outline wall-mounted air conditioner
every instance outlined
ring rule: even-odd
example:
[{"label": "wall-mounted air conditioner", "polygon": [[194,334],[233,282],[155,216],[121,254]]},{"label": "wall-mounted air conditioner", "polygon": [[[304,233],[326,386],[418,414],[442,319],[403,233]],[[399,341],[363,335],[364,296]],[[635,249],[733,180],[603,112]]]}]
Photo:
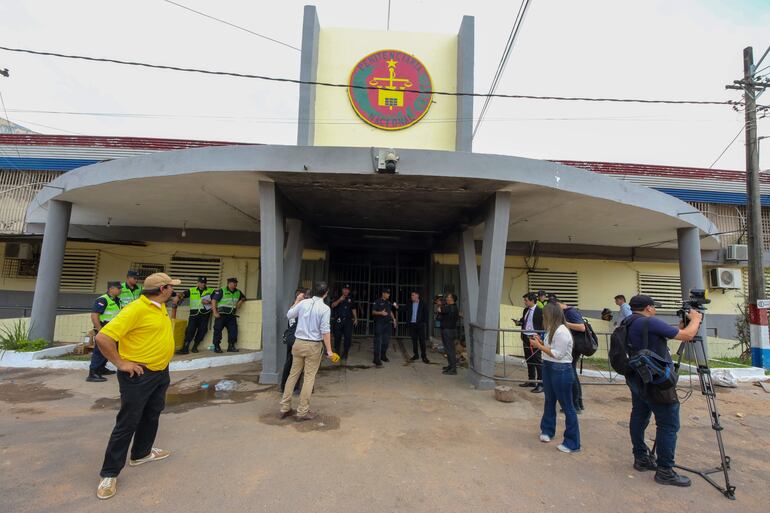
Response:
[{"label": "wall-mounted air conditioner", "polygon": [[725,268],[716,268],[710,270],[710,288],[727,289],[740,289],[742,286],[742,278],[740,269]]},{"label": "wall-mounted air conditioner", "polygon": [[728,245],[726,259],[734,261],[748,261],[748,246],[741,244],[735,244],[733,245]]}]

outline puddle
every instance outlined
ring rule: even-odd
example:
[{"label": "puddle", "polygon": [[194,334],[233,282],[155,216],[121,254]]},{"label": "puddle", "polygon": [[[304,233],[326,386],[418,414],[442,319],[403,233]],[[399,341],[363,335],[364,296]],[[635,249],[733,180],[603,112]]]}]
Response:
[{"label": "puddle", "polygon": [[323,366],[317,371],[320,373],[334,371],[340,371],[343,369],[353,371],[369,369],[373,367],[372,365],[365,365],[361,364],[355,365],[349,365],[345,365]]},{"label": "puddle", "polygon": [[[163,413],[183,413],[199,407],[212,406],[223,404],[236,404],[253,400],[259,394],[277,389],[275,385],[264,386],[255,390],[253,383],[248,383],[244,387],[240,381],[238,388],[246,388],[245,390],[223,391],[216,391],[215,386],[219,380],[208,382],[208,388],[201,388],[202,382],[196,385],[188,384],[170,387],[166,395],[166,405]],[[95,410],[104,409],[118,410],[120,406],[120,398],[100,398],[95,401],[91,408]],[[241,375],[226,376],[228,380]]]},{"label": "puddle", "polygon": [[292,427],[301,432],[318,432],[336,430],[340,428],[340,418],[335,416],[321,414],[315,419],[311,421],[298,422],[292,417],[284,419],[280,419],[277,411],[271,411],[258,417],[260,422],[267,425]]},{"label": "puddle", "polygon": [[14,382],[0,383],[0,400],[11,403],[30,403],[48,401],[54,401],[72,397],[73,394],[66,389],[58,389],[50,388],[41,383],[34,382],[21,384]]}]

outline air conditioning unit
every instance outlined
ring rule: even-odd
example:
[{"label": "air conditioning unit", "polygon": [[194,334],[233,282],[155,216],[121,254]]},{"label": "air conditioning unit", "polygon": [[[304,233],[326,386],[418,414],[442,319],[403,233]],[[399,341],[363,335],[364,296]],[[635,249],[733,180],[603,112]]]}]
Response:
[{"label": "air conditioning unit", "polygon": [[740,289],[742,286],[742,278],[740,269],[725,268],[716,268],[710,270],[710,288],[727,289]]},{"label": "air conditioning unit", "polygon": [[748,261],[748,246],[740,244],[735,244],[733,245],[728,245],[726,259],[734,261]]},{"label": "air conditioning unit", "polygon": [[31,244],[25,243],[7,243],[5,246],[5,250],[4,254],[6,258],[10,258],[22,260],[31,260],[33,257],[33,249]]}]

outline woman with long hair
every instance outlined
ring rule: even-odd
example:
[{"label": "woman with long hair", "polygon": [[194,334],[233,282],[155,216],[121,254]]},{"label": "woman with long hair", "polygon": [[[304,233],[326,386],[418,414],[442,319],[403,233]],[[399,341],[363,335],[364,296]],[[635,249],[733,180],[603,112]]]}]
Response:
[{"label": "woman with long hair", "polygon": [[543,321],[545,333],[545,341],[537,333],[531,337],[533,346],[542,352],[543,366],[543,383],[545,395],[544,410],[540,426],[540,441],[546,443],[556,436],[556,406],[557,400],[566,415],[566,427],[563,441],[557,448],[565,454],[580,451],[580,439],[578,419],[572,397],[572,389],[574,378],[572,366],[572,353],[573,341],[571,333],[565,325],[565,317],[559,305],[552,302],[543,307]]}]

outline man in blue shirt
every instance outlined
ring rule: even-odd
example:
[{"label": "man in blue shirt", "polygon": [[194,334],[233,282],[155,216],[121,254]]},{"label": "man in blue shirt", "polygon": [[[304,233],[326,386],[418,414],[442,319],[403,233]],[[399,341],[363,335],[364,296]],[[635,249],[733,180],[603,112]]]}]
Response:
[{"label": "man in blue shirt", "polygon": [[614,299],[615,303],[619,308],[618,325],[626,318],[632,315],[631,309],[629,305],[626,301],[625,295],[617,295]]},{"label": "man in blue shirt", "polygon": [[[639,471],[656,470],[655,481],[661,484],[685,487],[691,484],[690,479],[679,475],[673,470],[677,433],[679,429],[679,403],[663,404],[654,400],[648,392],[649,385],[645,386],[638,374],[633,373],[625,378],[632,395],[632,406],[629,427],[634,457],[634,468]],[[627,320],[629,352],[634,352],[646,348],[654,352],[669,362],[672,361],[667,342],[669,338],[689,342],[696,336],[703,316],[694,309],[687,313],[689,324],[683,329],[671,326],[656,317],[656,309],[659,305],[650,296],[638,295],[631,298],[629,303],[632,314]],[[656,423],[656,458],[650,452],[645,442],[644,432],[653,413]]]}]

